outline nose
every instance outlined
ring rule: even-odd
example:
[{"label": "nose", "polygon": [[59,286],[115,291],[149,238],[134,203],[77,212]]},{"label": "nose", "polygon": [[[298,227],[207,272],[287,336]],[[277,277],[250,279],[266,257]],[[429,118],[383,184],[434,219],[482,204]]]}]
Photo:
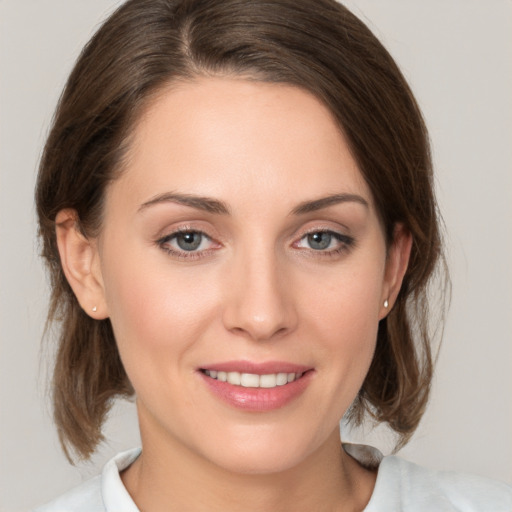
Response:
[{"label": "nose", "polygon": [[233,262],[229,279],[226,285],[227,289],[227,298],[223,312],[223,320],[225,328],[232,332],[257,341],[269,340],[293,331],[297,324],[297,312],[292,299],[293,295],[286,277],[284,265],[279,263],[274,251],[270,249],[261,251],[247,251]]}]

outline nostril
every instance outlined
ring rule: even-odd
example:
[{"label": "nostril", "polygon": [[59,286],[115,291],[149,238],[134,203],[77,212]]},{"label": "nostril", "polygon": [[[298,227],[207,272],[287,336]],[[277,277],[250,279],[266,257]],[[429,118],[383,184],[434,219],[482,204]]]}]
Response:
[{"label": "nostril", "polygon": [[283,326],[275,328],[266,329],[262,324],[255,326],[236,327],[229,329],[232,333],[236,335],[249,337],[257,341],[261,341],[274,340],[280,338],[284,336],[291,330],[287,327]]},{"label": "nostril", "polygon": [[225,327],[230,332],[239,336],[245,336],[251,339],[260,341],[269,340],[281,337],[294,330],[297,322],[297,318],[293,297],[290,293],[290,287],[284,285],[285,275],[277,272],[277,263],[273,260],[260,258],[256,261],[245,261],[245,266],[240,262],[240,268],[237,263],[233,271],[240,279],[234,279],[226,290],[227,294],[223,306],[222,320]]}]

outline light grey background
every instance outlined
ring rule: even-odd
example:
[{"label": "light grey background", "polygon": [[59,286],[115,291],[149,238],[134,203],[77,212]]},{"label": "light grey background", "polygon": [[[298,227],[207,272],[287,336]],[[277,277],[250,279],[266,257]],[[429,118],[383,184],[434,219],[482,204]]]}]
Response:
[{"label": "light grey background", "polygon": [[[453,297],[430,407],[413,441],[401,452],[405,457],[427,466],[467,471],[512,482],[512,136],[512,2],[508,0],[351,0],[346,3],[369,24],[398,61],[411,84],[424,111],[433,141],[440,201],[448,231],[448,245],[453,284]],[[47,290],[37,251],[34,217],[33,191],[37,162],[58,95],[78,53],[100,21],[119,2],[110,0],[0,0],[0,432],[0,512],[24,511],[51,498],[93,474],[115,452],[139,442],[132,403],[117,405],[107,426],[108,445],[101,448],[93,463],[72,468],[61,455],[45,401],[46,361],[40,359],[40,340],[44,322]],[[390,444],[379,431],[370,438],[385,450]]]}]

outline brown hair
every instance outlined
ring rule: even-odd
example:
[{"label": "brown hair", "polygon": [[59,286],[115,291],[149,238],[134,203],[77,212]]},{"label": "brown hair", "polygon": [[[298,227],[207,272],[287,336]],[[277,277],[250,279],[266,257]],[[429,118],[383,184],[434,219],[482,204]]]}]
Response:
[{"label": "brown hair", "polygon": [[427,295],[427,287],[442,256],[437,208],[433,190],[432,166],[427,131],[415,99],[393,59],[365,25],[335,0],[129,0],[110,16],[82,51],[62,94],[40,164],[36,195],[42,251],[51,277],[52,295],[47,322],[60,322],[59,336],[52,388],[55,420],[63,448],[70,458],[70,448],[81,457],[88,458],[102,439],[101,427],[114,397],[133,395],[133,389],[121,363],[109,319],[94,321],[81,308],[63,274],[56,242],[55,216],[64,207],[76,210],[80,228],[86,236],[95,236],[101,227],[102,203],[105,187],[121,170],[131,130],[150,97],[170,82],[208,75],[241,75],[250,79],[292,84],[309,91],[327,105],[339,123],[372,193],[389,242],[396,224],[401,221],[414,237],[410,263],[398,298],[390,314],[380,322],[375,355],[368,374],[348,416],[354,425],[360,424],[368,413],[377,422],[386,422],[398,435],[398,446],[405,444],[417,426],[427,404],[433,367]]}]

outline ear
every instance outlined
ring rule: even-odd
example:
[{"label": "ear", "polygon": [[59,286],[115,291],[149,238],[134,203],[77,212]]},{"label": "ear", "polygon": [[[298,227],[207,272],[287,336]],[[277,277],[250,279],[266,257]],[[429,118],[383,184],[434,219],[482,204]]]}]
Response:
[{"label": "ear", "polygon": [[90,240],[80,230],[78,215],[74,209],[65,209],[58,212],[56,219],[56,238],[62,266],[66,278],[83,310],[94,319],[103,319],[108,317],[98,251],[96,240]]},{"label": "ear", "polygon": [[[401,285],[408,266],[412,245],[412,236],[402,223],[398,223],[395,227],[393,235],[393,239],[388,251],[386,263],[384,284],[383,288],[382,305],[380,315],[380,319],[384,318],[392,308],[400,291]],[[388,304],[387,308],[384,305],[386,300]]]}]

